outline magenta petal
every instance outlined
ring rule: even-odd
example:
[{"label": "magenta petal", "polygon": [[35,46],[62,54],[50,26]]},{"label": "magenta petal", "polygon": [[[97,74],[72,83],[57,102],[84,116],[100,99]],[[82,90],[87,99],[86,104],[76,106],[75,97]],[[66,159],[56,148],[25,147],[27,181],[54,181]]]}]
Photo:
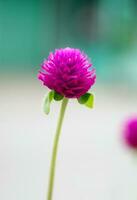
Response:
[{"label": "magenta petal", "polygon": [[54,53],[50,53],[47,60],[44,60],[43,64],[41,66],[41,70],[38,75],[38,79],[42,81],[44,85],[53,90],[54,90],[59,93],[66,97],[71,98],[77,98],[86,93],[95,82],[96,79],[95,70],[85,54],[78,49],[75,49],[67,47],[67,48],[61,49],[57,49]]}]

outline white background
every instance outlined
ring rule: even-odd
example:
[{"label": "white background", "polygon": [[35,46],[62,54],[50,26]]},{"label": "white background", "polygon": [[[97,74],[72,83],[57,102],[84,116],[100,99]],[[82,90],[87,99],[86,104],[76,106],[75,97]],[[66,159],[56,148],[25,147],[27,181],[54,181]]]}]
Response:
[{"label": "white background", "polygon": [[[53,200],[137,200],[137,156],[127,149],[122,142],[122,135],[121,133],[123,121],[137,110],[137,98],[132,91],[125,89],[124,91],[123,86],[114,88],[110,86],[97,86],[93,90],[96,96],[95,103],[95,108],[92,110],[78,104],[76,100],[71,100],[68,105],[63,126],[59,147],[56,172],[54,193]],[[0,200],[46,200],[49,167],[51,156],[52,145],[59,111],[60,103],[53,102],[49,116],[44,115],[42,109],[42,101],[43,97],[47,91],[37,81],[33,82],[16,80],[9,82],[5,81],[1,82],[0,113]]]}]

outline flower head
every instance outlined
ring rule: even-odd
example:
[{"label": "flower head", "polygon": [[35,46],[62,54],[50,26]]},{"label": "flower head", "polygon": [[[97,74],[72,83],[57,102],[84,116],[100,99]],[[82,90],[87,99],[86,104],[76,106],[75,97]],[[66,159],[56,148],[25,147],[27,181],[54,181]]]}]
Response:
[{"label": "flower head", "polygon": [[137,149],[137,117],[133,117],[131,118],[126,122],[124,132],[124,137],[126,144],[130,147],[134,149]]},{"label": "flower head", "polygon": [[68,98],[78,98],[86,93],[95,82],[96,77],[95,72],[95,71],[92,67],[92,65],[86,55],[78,49],[75,49],[67,47],[67,48],[55,50],[55,52],[50,54],[47,60],[44,60],[43,64],[41,65],[41,69],[38,75],[38,77],[43,83],[46,86],[50,89],[55,91],[63,96],[67,97]]}]

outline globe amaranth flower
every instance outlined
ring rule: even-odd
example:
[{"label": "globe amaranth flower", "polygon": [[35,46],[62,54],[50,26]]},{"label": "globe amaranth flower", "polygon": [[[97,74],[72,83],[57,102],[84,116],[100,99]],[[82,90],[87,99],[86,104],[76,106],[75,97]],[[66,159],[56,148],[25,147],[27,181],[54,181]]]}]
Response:
[{"label": "globe amaranth flower", "polygon": [[90,88],[95,82],[96,77],[95,70],[86,55],[78,49],[71,48],[67,47],[68,48],[54,50],[56,51],[55,52],[50,54],[47,60],[44,60],[43,64],[41,65],[41,69],[39,72],[38,77],[43,83],[46,86],[50,89],[55,91],[63,96],[67,97],[68,98],[78,98],[87,92]]},{"label": "globe amaranth flower", "polygon": [[129,147],[137,150],[137,116],[135,117],[133,117],[127,120],[127,121],[124,128],[124,138],[126,143]]}]

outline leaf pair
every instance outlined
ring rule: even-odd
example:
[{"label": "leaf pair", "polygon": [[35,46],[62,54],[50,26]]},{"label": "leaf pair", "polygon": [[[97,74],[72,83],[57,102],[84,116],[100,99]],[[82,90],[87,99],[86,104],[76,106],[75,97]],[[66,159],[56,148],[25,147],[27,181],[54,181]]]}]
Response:
[{"label": "leaf pair", "polygon": [[[51,90],[45,98],[44,101],[44,112],[45,114],[49,114],[50,110],[50,105],[52,101],[52,100],[59,101],[63,99],[64,97],[58,93],[52,90],[52,92]],[[89,108],[93,108],[94,102],[94,98],[93,94],[89,93],[87,93],[83,95],[79,98],[78,97],[78,101],[79,103],[84,105],[88,107]]]},{"label": "leaf pair", "polygon": [[59,101],[63,99],[63,96],[59,94],[52,90],[53,91],[50,91],[46,97],[44,99],[44,112],[45,114],[49,114],[50,110],[50,105],[53,99],[56,101]]},{"label": "leaf pair", "polygon": [[93,108],[94,102],[94,98],[93,94],[89,93],[87,93],[83,95],[79,98],[78,97],[78,101],[79,103],[84,105],[90,108]]}]

